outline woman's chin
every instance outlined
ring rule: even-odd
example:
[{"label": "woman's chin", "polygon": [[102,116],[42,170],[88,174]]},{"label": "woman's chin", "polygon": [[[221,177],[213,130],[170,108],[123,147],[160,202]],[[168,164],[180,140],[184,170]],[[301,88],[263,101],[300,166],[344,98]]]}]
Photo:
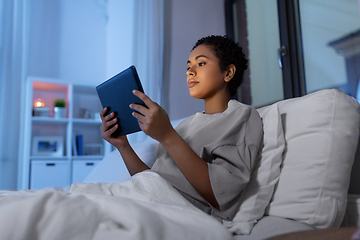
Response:
[{"label": "woman's chin", "polygon": [[193,92],[190,88],[189,92],[191,97],[198,99],[202,99],[201,95],[197,93],[194,91]]}]

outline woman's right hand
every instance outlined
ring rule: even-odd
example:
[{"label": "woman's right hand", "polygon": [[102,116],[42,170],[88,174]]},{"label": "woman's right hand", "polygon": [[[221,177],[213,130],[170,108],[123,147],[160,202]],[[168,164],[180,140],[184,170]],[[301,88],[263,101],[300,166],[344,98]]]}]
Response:
[{"label": "woman's right hand", "polygon": [[107,114],[108,110],[109,109],[105,108],[101,111],[100,115],[102,122],[100,129],[103,138],[118,149],[127,168],[131,176],[142,171],[150,169],[138,156],[134,151],[130,145],[127,139],[126,135],[117,137],[113,137],[112,134],[120,127],[117,119],[114,113]]},{"label": "woman's right hand", "polygon": [[119,123],[117,123],[118,119],[115,116],[114,112],[107,114],[108,109],[104,108],[100,113],[100,115],[102,122],[100,128],[103,139],[104,139],[108,142],[114,146],[119,149],[120,148],[129,145],[126,135],[117,137],[113,137],[112,135],[119,127]]}]

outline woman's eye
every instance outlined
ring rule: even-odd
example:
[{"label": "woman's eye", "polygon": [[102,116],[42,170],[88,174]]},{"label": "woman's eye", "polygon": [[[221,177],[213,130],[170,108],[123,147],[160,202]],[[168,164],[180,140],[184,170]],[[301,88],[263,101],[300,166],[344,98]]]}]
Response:
[{"label": "woman's eye", "polygon": [[200,61],[199,66],[202,66],[206,64],[205,62],[201,62]]},{"label": "woman's eye", "polygon": [[190,68],[191,67],[187,67],[187,72]]}]

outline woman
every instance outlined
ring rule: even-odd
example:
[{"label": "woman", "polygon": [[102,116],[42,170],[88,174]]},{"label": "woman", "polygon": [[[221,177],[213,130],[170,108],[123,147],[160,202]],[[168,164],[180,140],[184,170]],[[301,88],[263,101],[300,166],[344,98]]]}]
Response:
[{"label": "woman", "polygon": [[[225,36],[209,36],[198,41],[193,48],[187,62],[187,82],[191,96],[205,101],[205,111],[194,115],[181,123],[174,129],[171,125],[167,113],[157,104],[144,94],[138,91],[132,92],[144,102],[147,107],[131,103],[130,108],[134,110],[133,116],[138,120],[140,127],[145,133],[159,142],[157,158],[152,169],[166,179],[187,199],[197,207],[219,219],[231,220],[239,207],[238,201],[243,190],[250,178],[262,140],[262,125],[261,120],[256,110],[235,100],[231,100],[243,78],[243,73],[247,68],[247,61],[241,47]],[[102,122],[101,129],[103,138],[118,149],[131,175],[132,175],[150,168],[136,155],[125,136],[115,138],[110,135],[119,127],[113,114],[106,115],[106,107],[101,113]]]}]

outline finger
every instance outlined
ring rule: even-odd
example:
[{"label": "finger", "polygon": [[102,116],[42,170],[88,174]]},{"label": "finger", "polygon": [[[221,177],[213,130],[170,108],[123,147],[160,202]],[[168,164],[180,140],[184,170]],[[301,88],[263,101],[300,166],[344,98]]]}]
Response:
[{"label": "finger", "polygon": [[139,98],[144,102],[146,106],[150,108],[154,102],[145,94],[140,91],[136,90],[133,90],[133,94]]},{"label": "finger", "polygon": [[108,120],[114,117],[115,115],[115,113],[113,112],[109,114],[107,114],[109,109],[108,107],[104,108],[100,113],[101,119],[106,121],[107,120]]},{"label": "finger", "polygon": [[101,120],[103,120],[103,118],[104,118],[106,113],[108,109],[106,106],[105,109],[104,107],[100,113]]},{"label": "finger", "polygon": [[146,116],[149,110],[149,109],[143,106],[144,105],[136,104],[130,104],[130,106],[129,107],[134,110],[145,116]]},{"label": "finger", "polygon": [[[100,127],[101,132],[105,132],[106,131],[117,122],[118,119],[117,118],[113,118],[115,119],[111,119],[110,121],[103,120],[103,122]],[[104,120],[106,118],[105,116]]]},{"label": "finger", "polygon": [[143,123],[145,120],[145,116],[139,113],[135,112],[132,113],[133,117],[134,117],[140,122],[138,123]]},{"label": "finger", "polygon": [[115,117],[115,113],[113,112],[109,114],[104,117],[103,120],[104,121],[106,122],[109,121]]},{"label": "finger", "polygon": [[102,137],[106,140],[107,140],[111,139],[111,135],[117,130],[118,126],[118,124],[115,125],[115,126],[109,129],[102,134]]},{"label": "finger", "polygon": [[116,124],[116,125],[119,125],[115,123],[117,123],[118,119],[116,118],[113,119],[104,123],[104,125],[105,129],[109,129],[110,127]]}]

